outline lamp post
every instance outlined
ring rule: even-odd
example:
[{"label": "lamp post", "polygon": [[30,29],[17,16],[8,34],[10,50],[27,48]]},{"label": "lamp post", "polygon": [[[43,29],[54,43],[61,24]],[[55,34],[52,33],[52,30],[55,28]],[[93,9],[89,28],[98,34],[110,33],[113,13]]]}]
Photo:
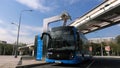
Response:
[{"label": "lamp post", "polygon": [[[19,41],[19,34],[20,30],[21,22],[22,13],[26,11],[33,11],[31,10],[22,10],[20,13],[19,21],[18,25],[17,38],[17,43],[15,47],[15,58],[17,58],[18,52],[17,53]],[[14,24],[13,22],[12,24]]]},{"label": "lamp post", "polygon": [[[16,53],[16,45],[13,46],[13,50],[12,54],[15,55]],[[18,27],[18,24],[17,24],[13,22],[10,24],[12,24]],[[17,30],[18,30],[18,29],[17,28]]]},{"label": "lamp post", "polygon": [[[95,36],[98,37],[99,37],[97,41],[99,44],[100,42],[100,48],[101,56],[103,56],[103,50],[102,39],[100,36]],[[97,33],[99,32],[95,32],[96,35],[99,35]]]},{"label": "lamp post", "polygon": [[100,38],[101,44],[100,43],[101,47],[101,56],[103,56],[103,49],[102,38]]}]

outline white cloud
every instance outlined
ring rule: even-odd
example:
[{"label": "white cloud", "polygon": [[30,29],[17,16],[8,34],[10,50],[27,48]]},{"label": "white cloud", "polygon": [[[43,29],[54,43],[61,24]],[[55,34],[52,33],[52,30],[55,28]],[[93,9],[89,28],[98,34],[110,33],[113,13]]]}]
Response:
[{"label": "white cloud", "polygon": [[76,3],[80,1],[81,0],[65,0],[67,4],[68,3],[71,5]]},{"label": "white cloud", "polygon": [[49,7],[44,5],[43,4],[44,1],[42,0],[16,0],[16,1],[29,7],[36,10],[40,10],[42,12],[50,11],[52,8],[53,7]]},{"label": "white cloud", "polygon": [[[20,31],[20,35],[22,36],[26,36],[31,34],[26,31]],[[10,34],[17,35],[17,30],[14,30],[10,32],[12,33]]]},{"label": "white cloud", "polygon": [[[33,43],[34,42],[34,38],[36,34],[38,34],[42,33],[42,27],[36,26],[35,26],[21,25],[20,34],[20,42],[27,43]],[[16,25],[11,25],[8,23],[7,22],[0,20],[1,21],[2,21],[2,25],[0,25],[0,40],[7,41],[9,43],[14,43],[16,41],[17,35],[17,27],[13,27]]]},{"label": "white cloud", "polygon": [[[42,12],[47,12],[58,8],[62,6],[61,5],[66,5],[64,6],[68,5],[71,5],[76,3],[82,0],[59,0],[61,1],[57,0],[51,0],[53,1],[49,0],[15,0],[18,2],[29,7],[33,9],[38,10]],[[61,3],[62,3],[63,4],[61,4]]]},{"label": "white cloud", "polygon": [[3,22],[4,21],[0,20],[0,24],[3,24]]},{"label": "white cloud", "polygon": [[7,30],[6,30],[2,28],[0,28],[0,32],[1,34],[5,34],[8,33]]},{"label": "white cloud", "polygon": [[[38,34],[42,33],[42,27],[38,27],[25,25],[21,25],[20,34],[20,42],[30,43],[28,42],[33,43],[34,42],[34,38],[36,34]],[[17,35],[17,30],[15,29],[12,31],[11,31],[13,35]]]},{"label": "white cloud", "polygon": [[119,26],[120,26],[120,24],[116,25]]},{"label": "white cloud", "polygon": [[0,28],[0,40],[9,42],[9,43],[14,41],[14,39],[15,37],[11,35],[12,34],[7,32],[10,31],[4,28]]},{"label": "white cloud", "polygon": [[25,28],[28,32],[28,30],[38,32],[42,32],[43,28],[42,27],[38,27],[32,26],[24,25],[22,26],[24,30]]}]

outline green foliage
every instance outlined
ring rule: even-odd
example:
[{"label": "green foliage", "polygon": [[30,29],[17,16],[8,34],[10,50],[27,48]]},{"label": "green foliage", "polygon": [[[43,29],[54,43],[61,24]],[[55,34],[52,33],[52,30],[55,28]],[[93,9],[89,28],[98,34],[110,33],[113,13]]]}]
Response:
[{"label": "green foliage", "polygon": [[120,35],[118,35],[115,39],[117,44],[119,44],[120,46]]},{"label": "green foliage", "polygon": [[96,43],[91,43],[90,46],[92,46],[92,55],[100,55],[100,44]]},{"label": "green foliage", "polygon": [[13,51],[13,45],[9,44],[4,44],[0,43],[0,55],[12,55]]},{"label": "green foliage", "polygon": [[120,54],[120,35],[116,37],[115,40],[115,41],[104,42],[100,43],[91,43],[91,45],[93,49],[91,50],[93,50],[92,53],[94,55],[100,55],[101,53],[101,44],[103,49],[103,54],[106,55],[107,55],[107,51],[105,51],[105,46],[110,46],[110,55],[117,56],[119,56]]}]

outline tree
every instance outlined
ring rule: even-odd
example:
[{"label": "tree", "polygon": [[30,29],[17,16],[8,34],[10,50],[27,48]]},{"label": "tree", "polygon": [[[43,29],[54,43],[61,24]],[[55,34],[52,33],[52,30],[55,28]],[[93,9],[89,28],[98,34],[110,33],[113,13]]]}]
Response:
[{"label": "tree", "polygon": [[117,47],[116,50],[117,48],[117,55],[120,55],[120,35],[118,35],[115,39]]},{"label": "tree", "polygon": [[92,46],[92,55],[100,55],[100,44],[96,43],[91,43],[90,46]]},{"label": "tree", "polygon": [[13,45],[9,44],[0,43],[0,55],[12,55],[13,49]]},{"label": "tree", "polygon": [[117,44],[119,44],[120,46],[120,35],[118,35],[115,39]]}]

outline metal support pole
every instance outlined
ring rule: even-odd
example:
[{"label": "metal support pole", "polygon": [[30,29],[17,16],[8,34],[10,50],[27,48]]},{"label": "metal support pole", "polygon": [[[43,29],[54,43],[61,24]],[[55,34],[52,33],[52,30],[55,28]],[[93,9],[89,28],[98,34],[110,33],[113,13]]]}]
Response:
[{"label": "metal support pole", "polygon": [[18,54],[18,50],[19,38],[19,34],[20,30],[21,22],[22,13],[25,11],[33,11],[31,10],[22,10],[20,14],[18,26],[17,39],[17,43],[15,47],[15,57],[16,59]]},{"label": "metal support pole", "polygon": [[102,42],[101,45],[101,56],[103,56],[103,51]]},{"label": "metal support pole", "polygon": [[102,43],[102,39],[100,37],[101,43],[101,56],[103,56],[103,48]]}]

